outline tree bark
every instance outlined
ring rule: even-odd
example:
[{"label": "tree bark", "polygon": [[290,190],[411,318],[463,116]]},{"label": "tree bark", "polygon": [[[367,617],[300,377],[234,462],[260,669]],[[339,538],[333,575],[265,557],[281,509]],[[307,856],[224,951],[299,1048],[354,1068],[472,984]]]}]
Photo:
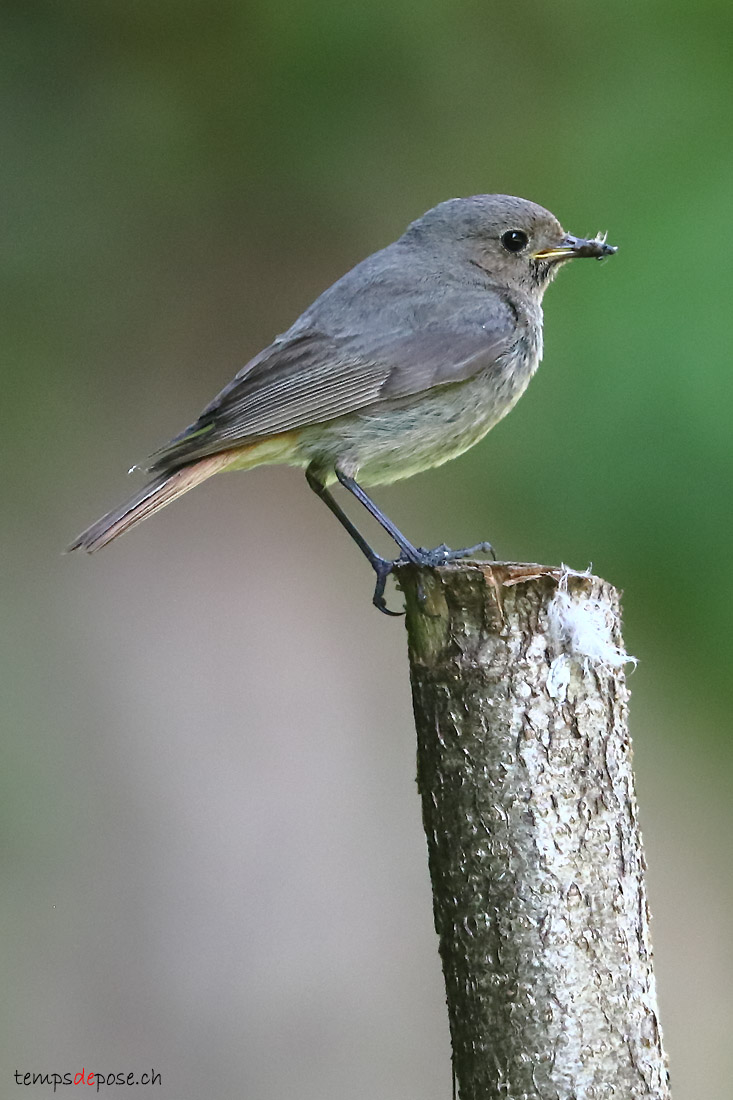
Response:
[{"label": "tree bark", "polygon": [[538,566],[462,562],[431,569],[404,565],[398,579],[405,593],[412,688],[418,740],[418,774],[451,1029],[454,1077],[462,1100],[669,1100],[668,1076],[658,1020],[642,850],[632,772],[618,594],[610,584],[594,576]]}]

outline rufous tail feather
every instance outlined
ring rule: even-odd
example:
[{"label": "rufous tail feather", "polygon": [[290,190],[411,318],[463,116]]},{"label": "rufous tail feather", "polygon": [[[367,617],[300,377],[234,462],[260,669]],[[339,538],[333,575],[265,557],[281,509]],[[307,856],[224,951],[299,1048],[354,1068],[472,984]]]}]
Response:
[{"label": "rufous tail feather", "polygon": [[232,453],[218,453],[168,473],[161,474],[121,506],[106,514],[79,535],[68,548],[69,551],[82,549],[90,553],[102,548],[119,536],[143,521],[203,481],[224,468],[232,462]]}]

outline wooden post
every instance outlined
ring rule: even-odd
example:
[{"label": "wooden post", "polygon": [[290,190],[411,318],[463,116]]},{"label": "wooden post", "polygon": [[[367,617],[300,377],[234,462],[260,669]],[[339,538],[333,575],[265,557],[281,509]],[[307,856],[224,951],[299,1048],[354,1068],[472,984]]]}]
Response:
[{"label": "wooden post", "polygon": [[462,561],[434,569],[400,566],[398,580],[405,593],[411,675],[418,744],[418,775],[451,1030],[454,1075],[461,1100],[669,1100],[668,1075],[658,1019],[641,846],[627,726],[627,699],[617,591],[598,577],[548,567]]}]

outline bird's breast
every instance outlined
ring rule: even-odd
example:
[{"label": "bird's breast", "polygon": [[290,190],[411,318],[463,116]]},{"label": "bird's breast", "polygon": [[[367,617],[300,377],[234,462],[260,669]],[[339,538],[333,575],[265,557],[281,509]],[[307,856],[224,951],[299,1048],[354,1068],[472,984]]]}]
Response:
[{"label": "bird's breast", "polygon": [[300,448],[304,461],[317,461],[327,467],[338,464],[367,485],[390,483],[443,463],[463,453],[480,440],[516,403],[526,388],[539,362],[538,341],[529,336],[521,337],[487,369],[470,379],[455,384],[438,386],[395,403],[388,408],[352,414],[302,430]]}]

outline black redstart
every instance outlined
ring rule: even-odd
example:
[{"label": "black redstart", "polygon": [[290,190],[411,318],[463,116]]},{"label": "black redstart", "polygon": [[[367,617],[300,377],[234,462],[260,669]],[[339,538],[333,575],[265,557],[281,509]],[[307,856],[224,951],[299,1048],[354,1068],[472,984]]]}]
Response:
[{"label": "black redstart", "polygon": [[542,295],[561,263],[576,257],[603,258],[617,251],[602,238],[582,239],[566,234],[551,212],[525,199],[502,195],[482,195],[443,202],[412,223],[396,242],[365,259],[325,291],[286,332],[248,362],[188,428],[151,457],[152,480],[126,503],[100,519],[76,538],[70,549],[97,550],[215,473],[267,464],[285,464],[305,468],[307,481],[349,532],[376,572],[375,605],[386,612],[383,585],[394,563],[377,555],[339,506],[327,487],[337,480],[354,495],[391,536],[401,551],[399,560],[434,565],[470,553],[441,547],[431,551],[413,546],[365,493],[361,485],[387,484],[452,459],[472,446],[515,405],[534,373],[542,356]]}]

